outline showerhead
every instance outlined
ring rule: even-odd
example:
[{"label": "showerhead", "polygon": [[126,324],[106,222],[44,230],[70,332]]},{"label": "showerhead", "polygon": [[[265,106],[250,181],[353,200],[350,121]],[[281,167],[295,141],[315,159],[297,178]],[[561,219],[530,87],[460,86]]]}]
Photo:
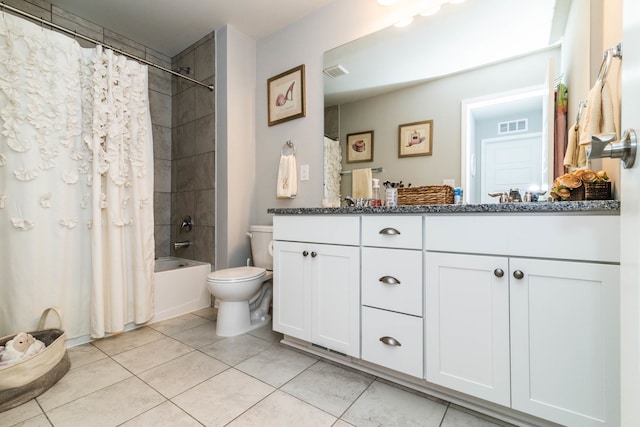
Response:
[{"label": "showerhead", "polygon": [[187,66],[188,67],[179,67],[172,70],[178,73],[185,74],[190,74],[191,68]]}]

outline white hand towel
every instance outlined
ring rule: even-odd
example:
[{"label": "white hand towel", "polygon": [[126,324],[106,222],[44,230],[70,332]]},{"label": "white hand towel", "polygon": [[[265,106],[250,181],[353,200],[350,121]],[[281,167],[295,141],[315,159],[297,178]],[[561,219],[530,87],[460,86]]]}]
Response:
[{"label": "white hand towel", "polygon": [[297,167],[295,157],[292,153],[291,155],[282,155],[280,159],[277,181],[277,198],[284,199],[294,198],[297,193]]},{"label": "white hand towel", "polygon": [[365,168],[361,169],[352,170],[352,198],[359,198],[372,199],[372,173],[371,168]]}]

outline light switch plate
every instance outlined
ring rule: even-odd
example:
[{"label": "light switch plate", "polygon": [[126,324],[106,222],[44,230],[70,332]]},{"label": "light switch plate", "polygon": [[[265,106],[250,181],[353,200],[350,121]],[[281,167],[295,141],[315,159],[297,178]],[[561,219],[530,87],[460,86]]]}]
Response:
[{"label": "light switch plate", "polygon": [[303,181],[308,181],[309,179],[309,165],[307,164],[305,164],[300,166],[300,180]]}]

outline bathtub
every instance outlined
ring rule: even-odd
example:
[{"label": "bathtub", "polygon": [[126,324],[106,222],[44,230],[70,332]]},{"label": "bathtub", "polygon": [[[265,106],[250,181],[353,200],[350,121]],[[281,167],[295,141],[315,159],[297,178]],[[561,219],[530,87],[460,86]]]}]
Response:
[{"label": "bathtub", "polygon": [[151,322],[157,322],[184,314],[210,306],[211,297],[206,284],[207,276],[211,270],[211,265],[208,263],[173,257],[162,257],[155,260],[155,268],[154,281],[155,289],[154,294],[155,314]]}]

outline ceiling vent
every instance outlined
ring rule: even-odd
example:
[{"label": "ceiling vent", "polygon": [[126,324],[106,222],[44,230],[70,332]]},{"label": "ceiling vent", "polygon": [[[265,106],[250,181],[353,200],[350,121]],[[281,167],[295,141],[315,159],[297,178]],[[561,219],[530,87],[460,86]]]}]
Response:
[{"label": "ceiling vent", "polygon": [[522,132],[528,130],[528,119],[520,119],[516,120],[498,123],[498,134],[507,134],[517,132]]},{"label": "ceiling vent", "polygon": [[324,69],[323,72],[330,77],[333,78],[339,77],[350,73],[345,69],[345,68],[338,64]]}]

